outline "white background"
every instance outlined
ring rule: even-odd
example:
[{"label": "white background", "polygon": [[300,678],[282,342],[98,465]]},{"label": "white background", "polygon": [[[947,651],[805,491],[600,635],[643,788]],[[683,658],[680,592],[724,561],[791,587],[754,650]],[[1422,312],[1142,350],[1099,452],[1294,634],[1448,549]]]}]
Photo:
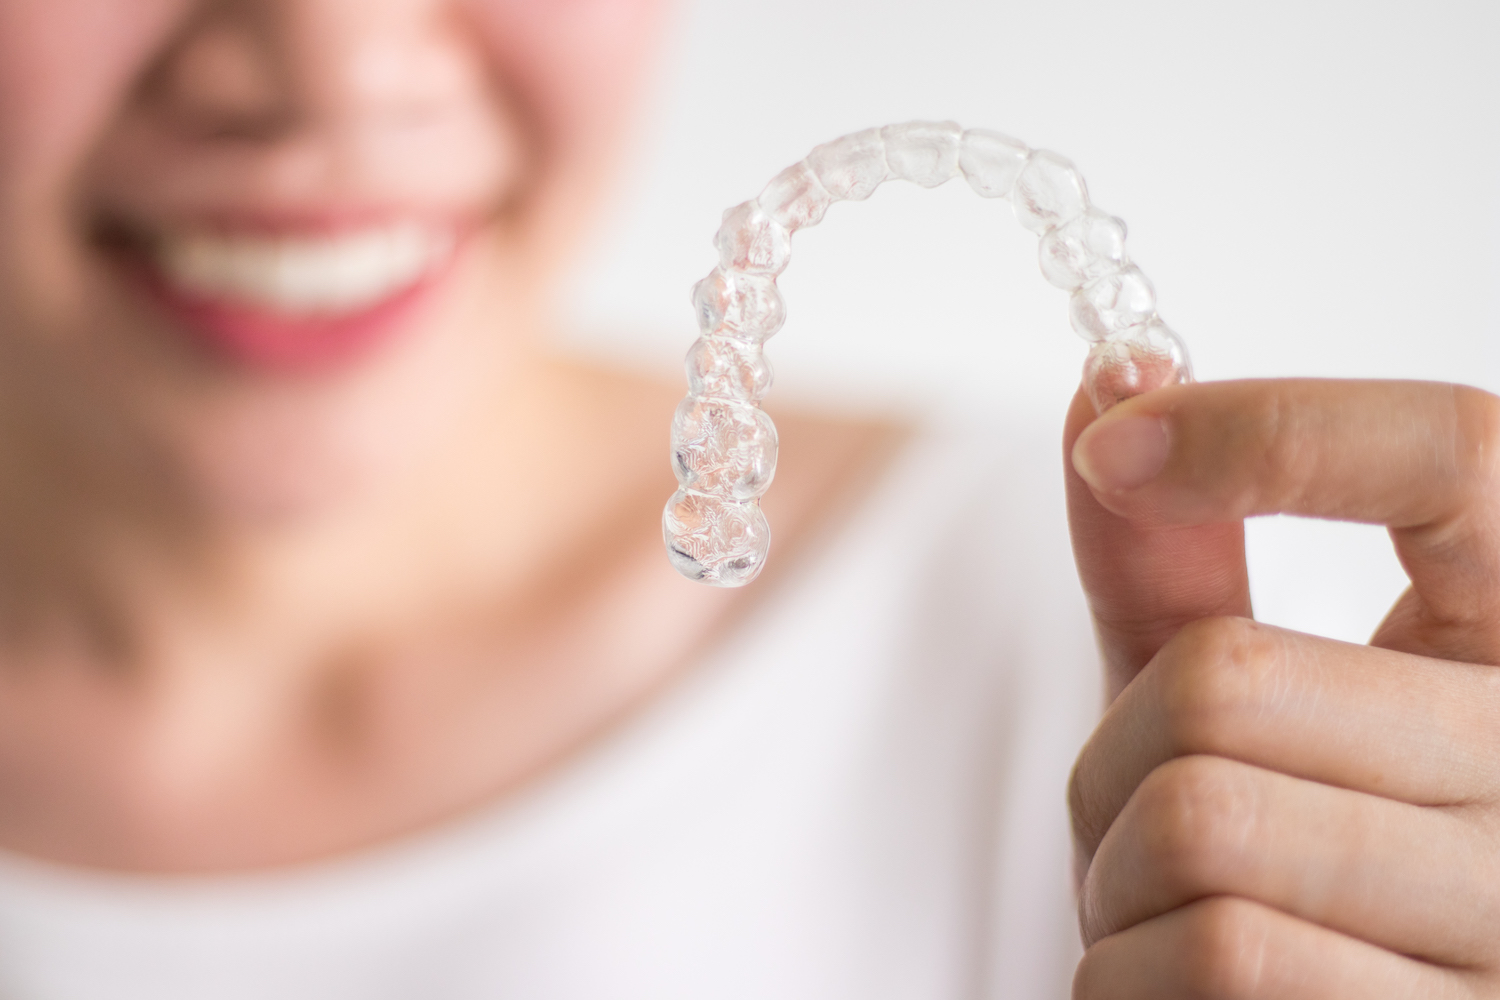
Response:
[{"label": "white background", "polygon": [[[686,291],[716,260],[710,241],[723,209],[755,194],[769,177],[819,143],[857,128],[922,117],[997,129],[1071,157],[1087,177],[1094,202],[1128,221],[1130,253],[1156,284],[1162,316],[1187,339],[1200,379],[1270,376],[1409,377],[1464,381],[1500,392],[1500,2],[1404,3],[1004,2],[1000,0],[701,0],[680,7],[639,149],[612,219],[569,289],[570,340],[581,349],[639,366],[674,372],[695,333]],[[1026,433],[1056,433],[1085,351],[1066,325],[1065,297],[1037,274],[1034,238],[1015,223],[1007,203],[978,199],[960,179],[934,191],[888,182],[868,203],[838,204],[820,226],[796,237],[794,263],[781,281],[790,317],[768,351],[778,373],[775,399],[879,409],[943,406],[1025,414]],[[1274,519],[1252,523],[1252,570],[1258,614],[1267,621],[1353,640],[1365,639],[1404,580],[1379,528]]]}]

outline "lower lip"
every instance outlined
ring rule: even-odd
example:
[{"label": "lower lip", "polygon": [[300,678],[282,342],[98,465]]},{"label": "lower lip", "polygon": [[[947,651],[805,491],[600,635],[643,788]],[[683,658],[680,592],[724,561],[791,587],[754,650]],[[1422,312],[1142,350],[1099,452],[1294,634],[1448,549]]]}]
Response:
[{"label": "lower lip", "polygon": [[414,282],[357,311],[342,314],[290,316],[243,303],[194,295],[173,286],[151,265],[139,262],[128,268],[129,274],[190,338],[220,358],[248,367],[277,371],[305,371],[331,368],[354,362],[406,330],[418,326],[419,315],[456,266],[458,250]]}]

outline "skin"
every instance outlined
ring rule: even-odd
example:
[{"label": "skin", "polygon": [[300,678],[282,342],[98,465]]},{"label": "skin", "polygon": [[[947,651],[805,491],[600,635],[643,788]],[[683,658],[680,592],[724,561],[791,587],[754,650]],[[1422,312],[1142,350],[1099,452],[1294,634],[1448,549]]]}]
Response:
[{"label": "skin", "polygon": [[[549,286],[600,208],[664,14],[659,0],[131,0],[0,0],[0,830],[0,847],[76,864],[151,871],[218,871],[294,863],[388,839],[498,799],[580,750],[651,698],[741,614],[753,594],[709,590],[679,578],[661,552],[660,506],[674,487],[665,456],[666,422],[683,389],[586,368],[547,354]],[[373,209],[462,219],[469,233],[451,273],[405,329],[360,356],[310,371],[266,369],[208,352],[126,278],[99,232],[109,224],[151,229],[220,216],[334,215]],[[797,544],[876,473],[899,435],[891,428],[777,413],[784,441],[776,494],[766,506],[777,526],[778,566],[794,566]]]},{"label": "skin", "polygon": [[[1172,387],[1118,405],[1096,421],[1087,402],[1075,401],[1068,424],[1070,510],[1079,565],[1104,652],[1113,703],[1078,759],[1070,789],[1086,953],[1073,985],[1076,1000],[1500,997],[1500,710],[1500,431],[1500,399],[1473,388],[1424,382],[1239,381]],[[1385,524],[1412,584],[1365,647],[1256,624],[1250,617],[1241,520],[1278,512]]]}]

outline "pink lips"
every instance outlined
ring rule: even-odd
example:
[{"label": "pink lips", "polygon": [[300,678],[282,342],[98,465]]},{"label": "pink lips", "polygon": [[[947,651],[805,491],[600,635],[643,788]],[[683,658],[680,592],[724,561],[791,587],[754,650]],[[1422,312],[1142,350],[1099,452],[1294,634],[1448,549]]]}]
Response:
[{"label": "pink lips", "polygon": [[242,304],[192,296],[173,288],[154,272],[145,275],[148,290],[156,301],[179,320],[186,331],[222,357],[255,367],[290,370],[332,366],[361,356],[401,328],[440,282],[443,272],[432,274],[370,306],[349,314],[307,317],[288,316]]},{"label": "pink lips", "polygon": [[125,270],[131,280],[176,321],[174,325],[194,341],[222,359],[251,368],[286,372],[324,369],[355,361],[401,332],[419,324],[421,311],[454,271],[463,246],[458,245],[446,258],[413,280],[380,299],[348,311],[296,315],[280,312],[271,307],[184,290],[165,276],[147,254],[129,254]]}]

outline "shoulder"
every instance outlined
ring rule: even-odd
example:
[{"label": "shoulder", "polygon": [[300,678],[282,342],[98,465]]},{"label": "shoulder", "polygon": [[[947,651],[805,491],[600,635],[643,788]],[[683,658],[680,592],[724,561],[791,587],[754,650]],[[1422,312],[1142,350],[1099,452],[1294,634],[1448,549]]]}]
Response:
[{"label": "shoulder", "polygon": [[779,455],[775,482],[761,502],[775,531],[777,554],[768,571],[773,579],[781,574],[777,565],[796,562],[804,549],[818,547],[817,540],[833,534],[865,505],[870,495],[879,489],[921,431],[911,422],[880,416],[819,413],[808,409],[769,407],[778,429]]}]

